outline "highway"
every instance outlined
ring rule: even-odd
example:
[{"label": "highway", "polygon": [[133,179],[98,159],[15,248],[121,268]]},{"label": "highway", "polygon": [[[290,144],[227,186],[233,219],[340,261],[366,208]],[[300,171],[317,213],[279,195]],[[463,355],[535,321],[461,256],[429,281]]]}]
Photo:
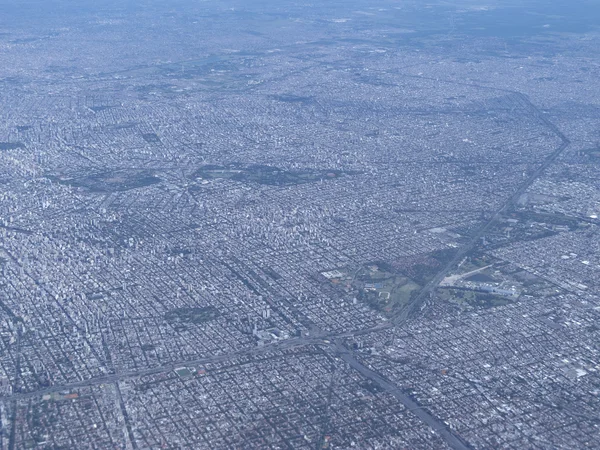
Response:
[{"label": "highway", "polygon": [[257,356],[271,352],[291,349],[311,345],[327,345],[326,339],[315,337],[290,339],[259,347],[252,347],[236,352],[196,359],[179,361],[174,362],[155,367],[104,375],[95,377],[80,381],[61,385],[54,385],[34,391],[21,393],[16,392],[9,395],[0,397],[1,400],[17,400],[33,398],[52,393],[64,391],[70,391],[74,389],[108,384],[112,384],[129,379],[152,375],[173,371],[177,368],[182,367],[199,367],[205,365],[229,361],[239,357],[248,356]]},{"label": "highway", "polygon": [[465,245],[461,247],[455,255],[424,287],[415,298],[393,317],[392,322],[397,326],[402,324],[420,308],[430,294],[459,262],[465,256],[476,247],[481,239],[499,220],[499,219],[515,205],[519,199],[532,184],[557,159],[570,144],[569,139],[553,124],[530,101],[524,94],[512,91],[505,91],[516,95],[528,105],[533,115],[555,133],[562,141],[561,145],[551,154],[538,167],[517,189],[501,206],[493,215],[490,220],[484,223]]},{"label": "highway", "polygon": [[452,449],[459,450],[468,450],[469,446],[458,437],[443,423],[430,414],[420,406],[397,386],[377,373],[358,361],[351,352],[338,342],[335,347],[337,353],[347,364],[366,378],[371,380],[392,395],[423,422],[429,426],[435,433],[439,434]]}]

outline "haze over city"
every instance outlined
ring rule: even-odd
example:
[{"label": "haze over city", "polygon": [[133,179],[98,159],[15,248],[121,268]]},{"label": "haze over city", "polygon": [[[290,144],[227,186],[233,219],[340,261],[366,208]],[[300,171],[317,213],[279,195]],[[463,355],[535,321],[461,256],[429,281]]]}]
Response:
[{"label": "haze over city", "polygon": [[0,449],[592,449],[600,443],[600,45],[598,1],[476,0],[326,0],[311,3],[293,0],[98,0],[0,0]]}]

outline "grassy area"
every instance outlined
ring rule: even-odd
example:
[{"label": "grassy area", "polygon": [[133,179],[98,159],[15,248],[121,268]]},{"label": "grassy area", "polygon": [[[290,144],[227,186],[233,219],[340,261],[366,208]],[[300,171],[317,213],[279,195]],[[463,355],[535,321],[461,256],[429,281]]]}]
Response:
[{"label": "grassy area", "polygon": [[489,308],[503,306],[513,302],[510,298],[504,296],[481,292],[461,289],[441,288],[438,292],[441,298],[462,304],[480,308]]},{"label": "grassy area", "polygon": [[362,268],[358,273],[354,282],[354,287],[359,290],[359,296],[361,300],[367,303],[376,310],[389,314],[408,303],[414,293],[422,287],[406,276],[391,273],[376,265],[372,265]]},{"label": "grassy area", "polygon": [[214,179],[229,179],[241,182],[278,186],[282,186],[300,184],[335,178],[351,173],[337,170],[317,170],[313,169],[297,170],[292,171],[270,166],[254,164],[255,165],[245,165],[237,163],[231,163],[225,166],[211,165],[207,165],[203,166],[195,172],[194,177],[207,180]]},{"label": "grassy area", "polygon": [[188,307],[173,309],[169,311],[165,314],[165,320],[170,323],[186,323],[201,324],[215,319],[220,315],[217,309],[211,306],[205,307]]},{"label": "grassy area", "polygon": [[472,255],[467,258],[457,271],[456,273],[464,274],[493,264],[497,260],[487,255],[483,255],[480,254],[476,255]]}]

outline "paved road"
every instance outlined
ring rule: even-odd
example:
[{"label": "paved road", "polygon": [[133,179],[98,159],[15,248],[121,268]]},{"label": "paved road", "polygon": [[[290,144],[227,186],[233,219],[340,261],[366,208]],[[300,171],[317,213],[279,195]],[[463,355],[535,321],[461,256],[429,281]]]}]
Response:
[{"label": "paved road", "polygon": [[4,396],[0,396],[0,401],[25,399],[39,397],[43,395],[85,387],[96,386],[106,384],[113,384],[124,380],[168,372],[180,367],[200,367],[205,365],[229,361],[243,356],[257,356],[268,353],[314,345],[331,345],[331,342],[337,339],[350,338],[369,334],[391,328],[394,325],[390,322],[385,322],[370,328],[334,334],[335,333],[320,333],[300,338],[294,338],[276,342],[260,347],[249,347],[236,352],[189,360],[177,361],[155,367],[109,374],[90,378],[85,380],[59,385],[54,385],[33,391],[21,393],[17,392]]},{"label": "paved road", "polygon": [[422,408],[397,386],[363,364],[359,362],[349,350],[339,343],[336,343],[336,352],[347,364],[366,378],[371,380],[399,400],[402,404],[422,421],[443,438],[446,443],[453,449],[458,450],[469,450],[469,446],[466,444],[447,427],[444,423],[437,419]]},{"label": "paved road", "polygon": [[562,141],[561,145],[550,155],[540,165],[497,210],[489,221],[483,224],[479,229],[471,238],[455,255],[443,268],[420,292],[415,298],[396,315],[393,318],[393,324],[398,325],[403,323],[421,307],[429,295],[458,263],[467,254],[477,246],[480,240],[499,220],[508,211],[516,204],[521,196],[544,171],[555,161],[570,144],[569,139],[553,124],[548,120],[538,108],[533,105],[525,95],[517,92],[507,91],[516,95],[524,101],[530,109],[533,116],[553,131]]},{"label": "paved road", "polygon": [[34,391],[22,393],[16,393],[6,396],[0,397],[0,400],[17,400],[37,397],[47,394],[63,391],[68,391],[79,388],[108,384],[113,384],[123,380],[173,371],[179,367],[197,367],[213,363],[224,362],[243,356],[256,356],[270,352],[279,351],[311,345],[327,344],[329,341],[321,337],[309,337],[305,338],[290,339],[261,347],[252,347],[236,352],[191,360],[179,361],[151,368],[122,372],[95,377],[89,379],[71,383],[59,385],[55,385]]}]

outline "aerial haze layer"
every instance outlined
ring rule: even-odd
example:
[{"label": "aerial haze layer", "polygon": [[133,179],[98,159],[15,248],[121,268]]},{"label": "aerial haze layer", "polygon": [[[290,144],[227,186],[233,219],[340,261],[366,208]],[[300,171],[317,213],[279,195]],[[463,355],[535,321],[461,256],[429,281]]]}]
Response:
[{"label": "aerial haze layer", "polygon": [[0,449],[572,449],[599,448],[600,427],[600,6],[597,1],[477,0],[434,1],[392,0],[303,1],[283,0],[105,0],[82,2],[62,0],[0,0]]}]

